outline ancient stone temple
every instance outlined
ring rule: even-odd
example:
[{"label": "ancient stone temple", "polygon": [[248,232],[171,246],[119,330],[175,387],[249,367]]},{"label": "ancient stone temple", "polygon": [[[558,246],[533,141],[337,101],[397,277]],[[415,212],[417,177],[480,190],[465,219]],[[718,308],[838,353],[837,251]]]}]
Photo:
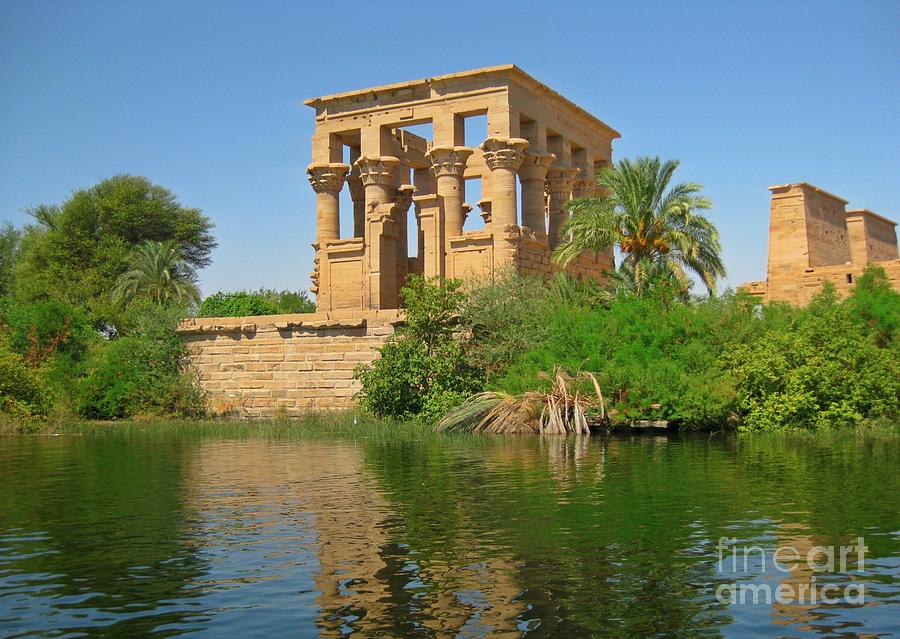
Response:
[{"label": "ancient stone temple", "polygon": [[[548,276],[554,269],[550,252],[559,242],[568,199],[592,195],[596,189],[595,170],[611,163],[612,141],[620,135],[609,126],[511,64],[330,95],[305,101],[317,113],[308,177],[316,195],[316,259],[312,278],[319,311],[350,309],[396,309],[400,304],[399,289],[409,274],[467,279],[510,269],[526,275]],[[598,278],[613,265],[612,249],[602,254],[583,255],[568,268],[574,275]],[[465,146],[467,121],[486,115],[488,136],[476,147]],[[352,203],[352,228],[341,229],[339,201],[342,189],[348,189]],[[466,182],[480,180],[481,200],[466,202]],[[478,206],[484,227],[464,232],[465,221]],[[406,129],[430,123],[434,139],[426,139]]]},{"label": "ancient stone temple", "polygon": [[807,304],[826,282],[831,282],[840,294],[847,294],[868,264],[876,263],[884,269],[895,288],[900,289],[900,263],[895,222],[866,209],[845,209],[848,201],[812,185],[803,182],[770,187],[772,193],[770,221],[767,280],[744,283],[740,288],[767,301],[784,301],[796,304]]},{"label": "ancient stone temple", "polygon": [[[529,275],[548,276],[555,270],[550,251],[558,244],[569,198],[587,196],[596,190],[595,170],[611,163],[611,142],[620,135],[613,129],[512,65],[507,65],[320,97],[305,102],[317,112],[308,177],[316,196],[313,290],[317,295],[317,312],[306,314],[185,320],[179,330],[190,351],[192,367],[209,398],[211,412],[251,417],[353,406],[358,386],[352,375],[357,365],[371,361],[402,319],[400,288],[410,273],[467,280],[510,270]],[[581,256],[568,268],[574,275],[598,278],[614,264],[611,251]],[[487,121],[483,139],[471,147],[465,145],[467,124]],[[483,221],[480,228],[465,230],[466,220],[477,208]],[[472,186],[479,181],[481,197],[467,203],[467,183]],[[407,129],[431,125],[431,141]],[[341,194],[348,208],[343,219],[353,221],[341,226]],[[300,224],[312,224],[312,211],[303,212]]]}]

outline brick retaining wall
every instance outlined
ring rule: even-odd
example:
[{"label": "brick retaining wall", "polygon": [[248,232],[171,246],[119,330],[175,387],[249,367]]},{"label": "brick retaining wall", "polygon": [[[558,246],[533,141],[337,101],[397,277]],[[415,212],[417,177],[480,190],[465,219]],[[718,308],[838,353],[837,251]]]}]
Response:
[{"label": "brick retaining wall", "polygon": [[352,379],[353,369],[362,362],[371,362],[377,355],[376,349],[382,345],[400,321],[397,311],[357,311],[232,318],[196,318],[183,321],[178,331],[187,345],[191,356],[191,366],[198,376],[201,386],[209,395],[211,413],[251,417],[265,417],[281,413],[298,414],[315,409],[341,409],[351,407],[359,385]]}]

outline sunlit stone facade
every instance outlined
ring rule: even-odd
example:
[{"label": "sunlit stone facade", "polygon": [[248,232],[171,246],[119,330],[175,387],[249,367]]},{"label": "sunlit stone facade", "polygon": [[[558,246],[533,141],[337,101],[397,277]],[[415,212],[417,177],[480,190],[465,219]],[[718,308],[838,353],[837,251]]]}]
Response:
[{"label": "sunlit stone facade", "polygon": [[[612,143],[619,133],[511,64],[336,94],[305,101],[317,114],[308,175],[316,196],[316,258],[312,278],[318,309],[325,312],[350,309],[398,309],[400,287],[411,272],[431,277],[469,279],[503,271],[546,277],[556,270],[550,258],[552,249],[559,244],[568,199],[592,195],[596,187],[595,170],[611,163]],[[568,268],[572,274],[600,279],[614,264],[611,249],[600,254],[584,254]],[[476,146],[465,146],[467,123],[480,116],[486,117],[486,138]],[[349,190],[353,224],[341,229],[340,194],[345,187]],[[465,222],[477,203],[485,223],[482,229],[464,230]],[[482,192],[478,202],[466,202],[466,183],[478,179]],[[433,139],[427,140],[405,128],[431,124]]]},{"label": "sunlit stone facade", "polygon": [[765,281],[747,282],[740,288],[767,301],[785,301],[794,304],[807,304],[826,282],[831,282],[840,294],[847,294],[868,264],[875,263],[882,267],[895,288],[900,289],[900,262],[894,222],[866,209],[846,210],[847,201],[808,183],[795,183],[772,187],[767,277]]}]

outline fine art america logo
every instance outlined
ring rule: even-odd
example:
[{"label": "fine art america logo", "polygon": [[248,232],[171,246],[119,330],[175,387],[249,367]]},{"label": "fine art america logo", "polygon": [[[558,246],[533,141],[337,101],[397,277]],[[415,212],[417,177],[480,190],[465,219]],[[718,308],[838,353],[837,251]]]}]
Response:
[{"label": "fine art america logo", "polygon": [[[838,546],[780,545],[773,550],[755,546],[737,546],[737,539],[719,538],[717,571],[721,574],[735,577],[734,583],[721,583],[716,590],[716,599],[723,604],[831,605],[836,604],[865,605],[865,584],[854,582],[851,573],[862,573],[865,568],[865,554],[869,550],[862,537],[858,537],[855,544]],[[774,574],[778,583],[741,582],[739,576],[754,574]]]}]

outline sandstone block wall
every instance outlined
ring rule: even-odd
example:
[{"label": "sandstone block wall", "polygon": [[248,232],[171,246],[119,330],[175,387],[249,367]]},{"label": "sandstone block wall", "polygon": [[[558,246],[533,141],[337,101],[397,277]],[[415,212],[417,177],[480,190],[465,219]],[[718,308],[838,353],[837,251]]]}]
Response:
[{"label": "sandstone block wall", "polygon": [[868,264],[878,264],[885,270],[893,286],[900,291],[900,263],[894,222],[865,209],[846,211],[847,201],[806,182],[769,187],[772,192],[767,280],[745,283],[739,288],[766,301],[784,301],[794,304],[807,304],[827,281],[834,285],[839,295],[847,295]]},{"label": "sandstone block wall", "polygon": [[[525,276],[539,277],[545,279],[562,270],[552,259],[552,252],[544,237],[536,234],[524,235],[518,247],[517,258],[519,273]],[[599,282],[606,281],[605,272],[614,270],[614,258],[613,251],[611,247],[608,252],[596,255],[585,253],[576,258],[565,270],[576,278],[591,278]]]},{"label": "sandstone block wall", "polygon": [[234,318],[197,318],[184,321],[178,329],[190,352],[191,365],[208,397],[211,413],[245,417],[260,417],[283,413],[294,415],[318,409],[342,409],[352,406],[359,387],[353,379],[353,371],[360,363],[370,362],[401,320],[396,312],[374,311],[357,311],[344,313],[320,313]]}]

